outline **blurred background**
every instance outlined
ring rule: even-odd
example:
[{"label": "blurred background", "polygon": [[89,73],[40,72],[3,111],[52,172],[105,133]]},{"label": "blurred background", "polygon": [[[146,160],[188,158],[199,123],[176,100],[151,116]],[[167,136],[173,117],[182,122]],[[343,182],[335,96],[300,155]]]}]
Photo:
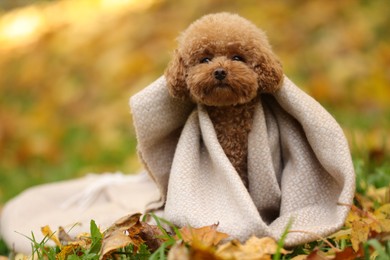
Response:
[{"label": "blurred background", "polygon": [[299,86],[319,101],[340,123],[349,141],[358,175],[358,190],[366,189],[369,185],[384,186],[390,182],[390,130],[390,5],[388,0],[355,0],[333,1],[318,0],[264,1],[255,0],[239,1],[207,0],[78,0],[68,1],[0,0],[0,207],[9,199],[28,187],[38,184],[78,177],[90,172],[122,171],[126,173],[134,173],[141,167],[135,152],[136,143],[128,103],[128,98],[162,74],[176,45],[175,38],[193,21],[205,14],[222,11],[235,12],[249,19],[266,31],[276,54],[280,57],[286,74]]}]

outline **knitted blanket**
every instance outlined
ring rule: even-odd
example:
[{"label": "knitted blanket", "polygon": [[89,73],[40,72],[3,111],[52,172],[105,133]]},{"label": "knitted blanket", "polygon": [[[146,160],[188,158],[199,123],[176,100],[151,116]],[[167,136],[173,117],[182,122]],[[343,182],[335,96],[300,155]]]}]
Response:
[{"label": "knitted blanket", "polygon": [[161,194],[161,199],[155,206],[164,206],[164,217],[178,226],[190,225],[196,227],[219,223],[219,230],[243,241],[252,235],[279,238],[291,220],[291,230],[300,231],[289,233],[285,241],[287,247],[315,240],[320,236],[327,236],[342,227],[350,207],[341,204],[352,204],[355,188],[355,180],[354,171],[347,142],[342,130],[330,114],[317,102],[298,88],[285,76],[283,86],[275,94],[263,94],[256,108],[252,130],[249,135],[248,167],[249,189],[246,188],[218,142],[215,130],[204,106],[184,102],[170,97],[163,76],[130,99],[130,104],[137,136],[139,154],[148,172],[157,185]]}]

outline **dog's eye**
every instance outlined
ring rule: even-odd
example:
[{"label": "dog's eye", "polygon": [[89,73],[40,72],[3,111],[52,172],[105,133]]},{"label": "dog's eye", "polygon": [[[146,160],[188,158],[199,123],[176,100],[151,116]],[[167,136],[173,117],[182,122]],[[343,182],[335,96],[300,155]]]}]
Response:
[{"label": "dog's eye", "polygon": [[242,56],[236,55],[232,57],[232,60],[237,61],[245,62],[245,60]]},{"label": "dog's eye", "polygon": [[209,63],[210,62],[212,58],[208,57],[205,57],[201,59],[200,62],[201,63]]}]

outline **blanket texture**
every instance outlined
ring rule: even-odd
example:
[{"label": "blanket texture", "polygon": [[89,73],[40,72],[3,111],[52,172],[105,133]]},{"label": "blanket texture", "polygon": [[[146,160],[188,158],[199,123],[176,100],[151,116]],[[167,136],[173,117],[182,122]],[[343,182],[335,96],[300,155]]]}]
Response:
[{"label": "blanket texture", "polygon": [[279,238],[291,219],[291,230],[302,231],[289,233],[285,242],[286,246],[292,246],[318,239],[316,235],[325,236],[337,231],[343,224],[350,207],[337,203],[352,204],[355,188],[355,176],[347,142],[341,128],[328,112],[317,102],[298,88],[285,76],[283,86],[275,94],[263,94],[255,110],[253,128],[249,135],[248,167],[249,189],[245,188],[238,174],[226,156],[218,141],[212,122],[203,106],[185,102],[172,98],[168,93],[165,78],[162,77],[131,98],[130,103],[138,141],[139,154],[148,172],[157,185],[161,194],[161,200],[153,206],[164,206],[164,217],[178,226],[190,225],[196,227],[219,223],[219,230],[243,241],[252,235]]}]

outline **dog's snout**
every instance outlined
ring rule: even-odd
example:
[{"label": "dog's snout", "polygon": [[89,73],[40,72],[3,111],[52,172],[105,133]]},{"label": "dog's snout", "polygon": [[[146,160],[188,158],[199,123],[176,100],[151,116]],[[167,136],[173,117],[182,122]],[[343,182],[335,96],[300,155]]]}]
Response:
[{"label": "dog's snout", "polygon": [[214,77],[219,80],[223,80],[226,77],[227,73],[223,68],[216,68],[218,69],[214,70]]}]

